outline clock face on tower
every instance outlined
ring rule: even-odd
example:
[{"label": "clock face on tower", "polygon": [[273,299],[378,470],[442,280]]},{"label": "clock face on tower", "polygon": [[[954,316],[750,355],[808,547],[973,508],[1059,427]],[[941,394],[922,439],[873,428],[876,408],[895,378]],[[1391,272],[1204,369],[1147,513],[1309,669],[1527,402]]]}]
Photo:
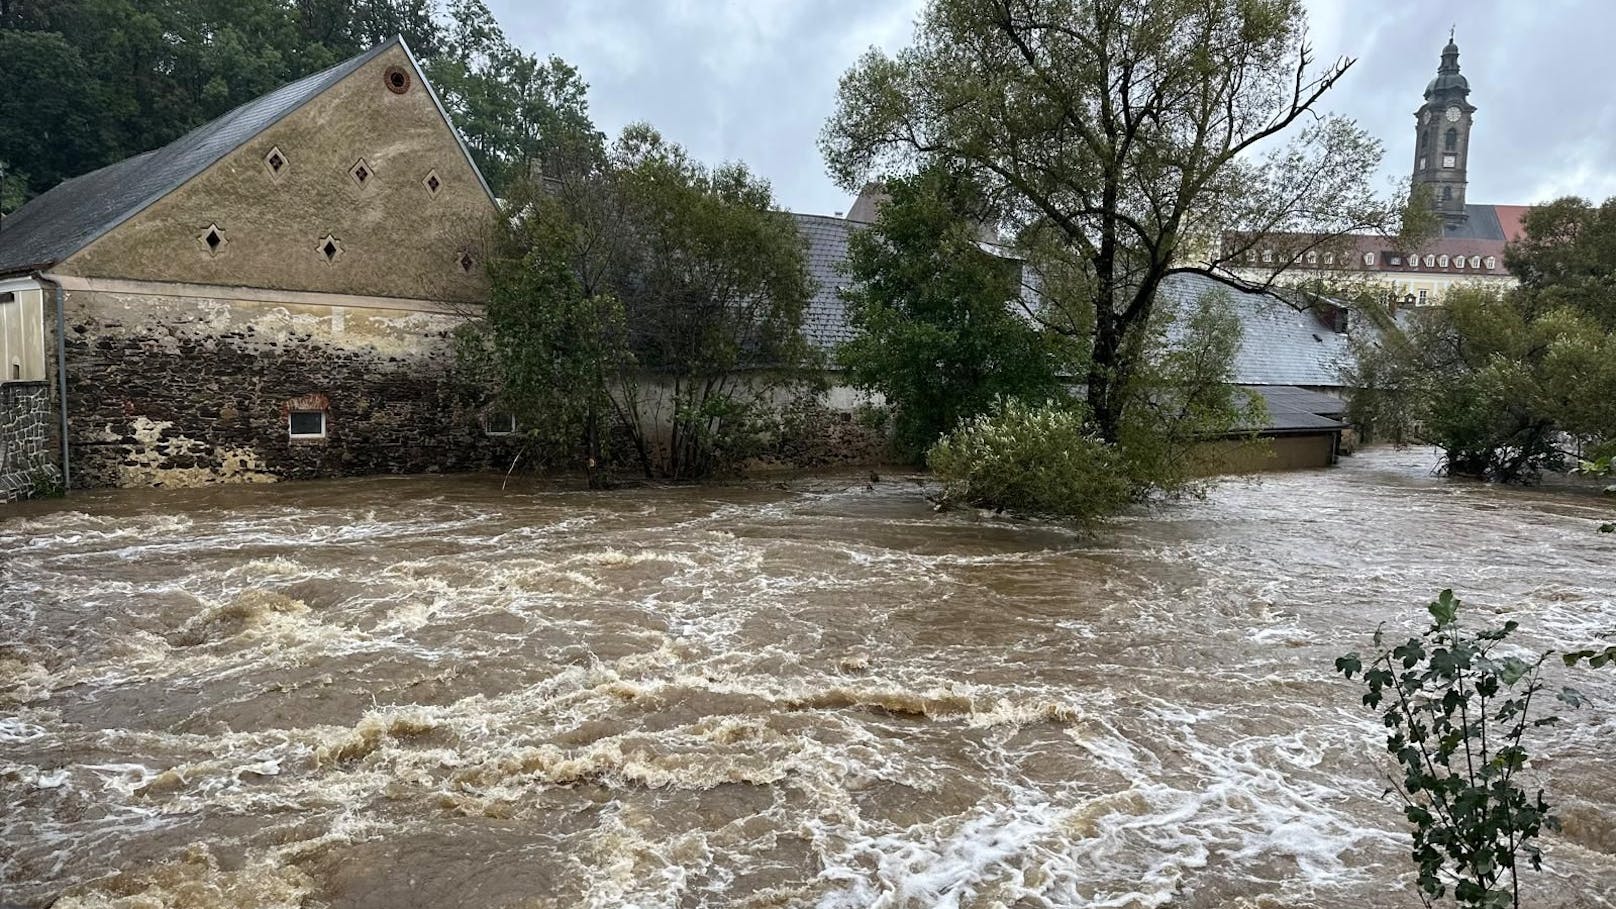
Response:
[{"label": "clock face on tower", "polygon": [[1456,122],[1460,119],[1461,112],[1459,108],[1455,106],[1447,109],[1445,113],[1446,120],[1449,122]]}]

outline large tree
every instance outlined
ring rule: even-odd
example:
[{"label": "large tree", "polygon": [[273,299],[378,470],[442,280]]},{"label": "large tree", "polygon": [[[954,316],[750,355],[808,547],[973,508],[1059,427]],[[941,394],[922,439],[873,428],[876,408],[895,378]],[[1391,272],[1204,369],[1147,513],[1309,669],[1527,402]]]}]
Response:
[{"label": "large tree", "polygon": [[894,413],[895,442],[903,455],[920,461],[932,444],[961,420],[986,412],[998,397],[1017,398],[1034,405],[1067,396],[1061,380],[1078,367],[1071,344],[1029,321],[1015,302],[1022,293],[1021,261],[982,248],[982,198],[968,179],[934,166],[911,178],[889,182],[876,224],[850,238],[847,264],[851,285],[843,292],[855,337],[836,352],[850,385],[881,394]]},{"label": "large tree", "polygon": [[909,169],[934,158],[967,172],[991,191],[1000,219],[1049,280],[1040,317],[1048,328],[1076,337],[1088,348],[1085,391],[1095,427],[1108,442],[1119,440],[1147,352],[1156,291],[1174,270],[1213,272],[1261,244],[1286,243],[1285,262],[1350,231],[1391,228],[1397,208],[1376,197],[1366,182],[1379,162],[1380,146],[1348,120],[1321,114],[1320,102],[1352,67],[1347,58],[1319,70],[1307,45],[1301,0],[932,0],[920,16],[914,43],[893,57],[872,49],[842,80],[837,110],[823,133],[822,146],[834,174],[851,189],[878,172]]},{"label": "large tree", "polygon": [[768,185],[737,163],[709,169],[646,125],[632,125],[602,157],[587,153],[564,156],[556,173],[517,181],[489,273],[494,285],[487,317],[464,332],[463,361],[476,374],[487,364],[501,405],[518,413],[528,425],[548,424],[546,444],[560,443],[563,461],[576,452],[600,462],[609,427],[626,440],[645,475],[679,479],[706,476],[744,454],[781,394],[807,378],[813,357],[800,332],[808,288],[802,241],[790,216],[778,212]]}]

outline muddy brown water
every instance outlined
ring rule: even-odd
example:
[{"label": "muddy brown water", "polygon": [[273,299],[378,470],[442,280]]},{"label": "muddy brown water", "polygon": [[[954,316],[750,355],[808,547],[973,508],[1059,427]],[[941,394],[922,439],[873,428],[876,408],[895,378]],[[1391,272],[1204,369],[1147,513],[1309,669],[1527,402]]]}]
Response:
[{"label": "muddy brown water", "polygon": [[[933,514],[913,484],[830,477],[778,486],[639,489],[592,495],[538,485],[501,491],[498,477],[386,478],[199,490],[97,492],[0,511],[0,904],[69,907],[1124,907],[1414,907],[1400,815],[1384,798],[1376,727],[1330,664],[1382,623],[1412,631],[1435,590],[1452,584],[1482,618],[1518,617],[1528,646],[1589,647],[1616,626],[1616,540],[1593,532],[1610,503],[1567,493],[1497,489],[1432,479],[1426,453],[1379,451],[1332,469],[1221,483],[1207,499],[1129,516],[1092,534],[977,514]],[[1537,777],[1560,805],[1565,831],[1546,840],[1546,871],[1526,877],[1533,906],[1611,907],[1616,894],[1616,670],[1557,672],[1595,701],[1537,739]]]}]

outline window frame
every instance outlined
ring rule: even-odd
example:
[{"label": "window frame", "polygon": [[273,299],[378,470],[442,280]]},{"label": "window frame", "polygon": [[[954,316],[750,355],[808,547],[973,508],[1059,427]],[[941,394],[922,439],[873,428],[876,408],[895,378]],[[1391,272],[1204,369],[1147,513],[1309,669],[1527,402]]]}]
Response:
[{"label": "window frame", "polygon": [[[300,409],[287,411],[287,426],[288,438],[293,441],[309,441],[329,438],[329,416],[326,410],[310,410]],[[318,433],[299,432],[295,430],[295,417],[309,414],[318,415],[320,422],[320,428]]]},{"label": "window frame", "polygon": [[[496,411],[486,414],[483,419],[484,435],[498,437],[515,435],[518,431],[518,424],[514,413]],[[494,429],[496,419],[504,417],[508,423],[509,429]]]}]

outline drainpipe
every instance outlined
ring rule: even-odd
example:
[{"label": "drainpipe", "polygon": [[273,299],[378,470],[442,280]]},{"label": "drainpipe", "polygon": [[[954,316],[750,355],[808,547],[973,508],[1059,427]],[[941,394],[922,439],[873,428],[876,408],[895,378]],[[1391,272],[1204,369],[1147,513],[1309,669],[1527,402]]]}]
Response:
[{"label": "drainpipe", "polygon": [[35,280],[52,287],[56,319],[56,350],[59,405],[60,456],[61,462],[62,487],[65,495],[71,488],[71,482],[68,429],[69,425],[65,352],[65,316],[64,293],[61,284],[41,273],[34,273]]}]

